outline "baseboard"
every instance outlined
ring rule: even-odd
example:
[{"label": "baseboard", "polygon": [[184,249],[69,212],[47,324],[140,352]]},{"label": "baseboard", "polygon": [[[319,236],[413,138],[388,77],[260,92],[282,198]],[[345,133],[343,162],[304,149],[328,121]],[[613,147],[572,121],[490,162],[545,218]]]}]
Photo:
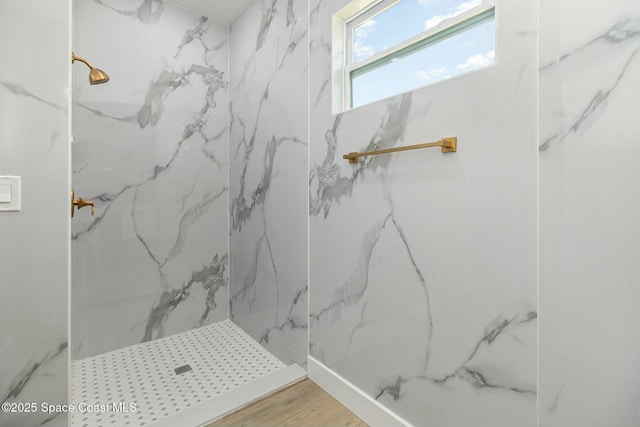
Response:
[{"label": "baseboard", "polygon": [[218,396],[154,423],[151,427],[200,426],[204,426],[264,397],[299,381],[306,377],[306,372],[299,365],[294,364],[262,377],[256,380],[224,393]]},{"label": "baseboard", "polygon": [[360,418],[371,427],[410,427],[411,425],[393,413],[335,372],[331,370],[312,357],[308,357],[308,377]]}]

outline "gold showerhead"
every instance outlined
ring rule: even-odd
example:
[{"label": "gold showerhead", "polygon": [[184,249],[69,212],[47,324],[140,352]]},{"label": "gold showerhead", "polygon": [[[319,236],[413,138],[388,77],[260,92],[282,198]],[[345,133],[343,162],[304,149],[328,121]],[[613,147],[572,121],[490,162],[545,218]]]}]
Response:
[{"label": "gold showerhead", "polygon": [[90,68],[89,81],[91,85],[105,83],[109,81],[109,76],[103,71],[97,68],[95,68],[86,60],[80,57],[75,56],[72,52],[72,63],[76,61],[80,61],[86,65]]},{"label": "gold showerhead", "polygon": [[90,71],[89,79],[91,85],[105,83],[109,81],[109,77],[105,72],[101,70],[96,68],[92,68]]}]

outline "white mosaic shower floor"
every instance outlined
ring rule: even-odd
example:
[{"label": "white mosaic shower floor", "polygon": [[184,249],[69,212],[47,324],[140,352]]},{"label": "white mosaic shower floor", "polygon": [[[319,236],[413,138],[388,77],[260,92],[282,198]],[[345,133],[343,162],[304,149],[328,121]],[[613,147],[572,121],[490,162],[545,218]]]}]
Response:
[{"label": "white mosaic shower floor", "polygon": [[[234,402],[242,393],[249,399],[246,403],[259,397],[245,392],[253,382],[262,383],[263,395],[266,382],[269,388],[280,388],[292,382],[290,375],[285,375],[285,383],[274,382],[273,378],[281,375],[288,368],[230,320],[218,323],[165,338],[74,361],[71,375],[73,403],[77,409],[72,415],[72,427],[151,426],[164,423],[178,413],[183,414],[198,408],[224,407],[225,393],[235,397]],[[198,419],[207,421],[225,414],[199,415]],[[174,370],[188,364],[192,370],[178,375]],[[208,402],[214,401],[218,404],[206,406]],[[303,370],[296,366],[299,375]]]}]

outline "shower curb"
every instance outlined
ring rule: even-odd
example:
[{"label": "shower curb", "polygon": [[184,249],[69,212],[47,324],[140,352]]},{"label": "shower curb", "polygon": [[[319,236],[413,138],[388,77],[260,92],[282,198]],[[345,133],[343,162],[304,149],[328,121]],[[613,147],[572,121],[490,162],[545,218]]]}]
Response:
[{"label": "shower curb", "polygon": [[174,427],[178,425],[198,427],[204,426],[262,398],[304,379],[307,375],[306,371],[298,365],[294,364],[281,369],[215,397],[176,414],[162,419],[149,427]]}]

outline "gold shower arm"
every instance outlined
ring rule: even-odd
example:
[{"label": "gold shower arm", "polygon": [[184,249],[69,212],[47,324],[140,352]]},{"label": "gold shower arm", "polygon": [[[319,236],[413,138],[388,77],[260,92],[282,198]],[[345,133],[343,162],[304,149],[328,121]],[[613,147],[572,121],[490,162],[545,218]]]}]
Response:
[{"label": "gold shower arm", "polygon": [[385,149],[366,152],[358,153],[360,152],[353,152],[343,155],[343,159],[348,159],[350,164],[354,164],[358,162],[358,158],[367,156],[412,150],[435,147],[442,147],[442,153],[457,152],[457,137],[448,137],[435,142],[419,144],[415,145]]},{"label": "gold shower arm", "polygon": [[72,52],[72,63],[76,61],[79,61],[85,64],[91,69],[95,68],[88,62],[88,61],[83,58],[79,57],[76,56],[74,52]]}]

